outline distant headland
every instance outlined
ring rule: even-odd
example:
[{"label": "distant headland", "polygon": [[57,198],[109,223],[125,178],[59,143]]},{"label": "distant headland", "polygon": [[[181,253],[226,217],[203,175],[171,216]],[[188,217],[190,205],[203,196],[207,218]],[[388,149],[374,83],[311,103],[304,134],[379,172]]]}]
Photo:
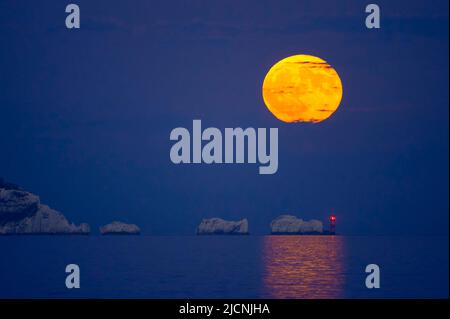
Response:
[{"label": "distant headland", "polygon": [[[91,232],[90,226],[86,223],[76,224],[69,222],[63,214],[41,203],[39,196],[24,190],[17,185],[6,182],[0,178],[0,235],[89,235]],[[102,235],[123,235],[127,234],[136,235],[140,234],[140,228],[136,225],[116,221],[99,228]]]}]

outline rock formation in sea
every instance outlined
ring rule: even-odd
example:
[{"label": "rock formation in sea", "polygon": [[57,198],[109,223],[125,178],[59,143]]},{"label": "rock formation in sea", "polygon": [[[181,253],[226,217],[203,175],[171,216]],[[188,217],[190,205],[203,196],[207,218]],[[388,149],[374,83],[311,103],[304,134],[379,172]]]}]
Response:
[{"label": "rock formation in sea", "polygon": [[197,234],[200,235],[248,235],[248,219],[243,219],[239,221],[227,221],[220,218],[211,218],[209,219],[203,219],[199,226],[197,228]]},{"label": "rock formation in sea", "polygon": [[274,234],[323,234],[323,225],[321,221],[313,219],[309,221],[305,221],[294,216],[290,215],[281,215],[271,222],[271,233]]},{"label": "rock formation in sea", "polygon": [[84,223],[79,225],[71,223],[59,212],[45,205],[41,204],[38,196],[29,192],[22,190],[14,185],[1,181],[0,188],[0,235],[29,234],[89,234],[90,230],[89,225]]},{"label": "rock formation in sea", "polygon": [[100,227],[100,233],[103,235],[139,235],[140,233],[140,229],[137,225],[133,224],[129,224],[117,221],[114,221],[110,223]]},{"label": "rock formation in sea", "polygon": [[18,185],[10,183],[9,183],[5,181],[1,178],[0,179],[0,190],[1,188],[11,190],[9,189],[13,189],[20,190],[21,189]]}]

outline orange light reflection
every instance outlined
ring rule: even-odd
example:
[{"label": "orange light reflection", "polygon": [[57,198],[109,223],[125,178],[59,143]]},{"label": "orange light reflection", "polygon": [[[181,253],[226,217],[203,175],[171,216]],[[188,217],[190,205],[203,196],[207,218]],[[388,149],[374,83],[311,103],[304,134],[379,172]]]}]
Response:
[{"label": "orange light reflection", "polygon": [[295,299],[312,298],[316,299],[344,298],[345,273],[343,260],[344,249],[343,238],[338,236],[265,236],[264,241],[264,264],[265,272],[263,281],[264,291],[268,298],[284,299],[289,298]]}]

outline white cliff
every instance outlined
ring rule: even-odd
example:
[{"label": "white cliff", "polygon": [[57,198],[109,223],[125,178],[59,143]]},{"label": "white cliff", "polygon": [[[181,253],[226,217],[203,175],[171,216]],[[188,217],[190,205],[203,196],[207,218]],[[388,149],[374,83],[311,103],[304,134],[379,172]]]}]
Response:
[{"label": "white cliff", "polygon": [[117,221],[113,221],[113,222],[106,225],[100,227],[100,233],[103,235],[124,234],[136,235],[140,234],[140,229],[137,225],[133,224],[128,224],[121,222]]},{"label": "white cliff", "polygon": [[90,228],[88,224],[75,225],[71,223],[59,212],[47,206],[40,203],[39,197],[29,192],[18,189],[14,189],[0,188],[0,235],[25,234],[89,234]]},{"label": "white cliff", "polygon": [[239,221],[227,221],[220,218],[211,218],[209,219],[203,219],[199,226],[197,228],[197,234],[200,235],[222,234],[233,235],[248,235],[248,220],[244,219]]},{"label": "white cliff", "polygon": [[323,233],[323,225],[321,221],[315,220],[305,221],[294,216],[290,215],[281,215],[271,222],[271,234],[306,234]]}]

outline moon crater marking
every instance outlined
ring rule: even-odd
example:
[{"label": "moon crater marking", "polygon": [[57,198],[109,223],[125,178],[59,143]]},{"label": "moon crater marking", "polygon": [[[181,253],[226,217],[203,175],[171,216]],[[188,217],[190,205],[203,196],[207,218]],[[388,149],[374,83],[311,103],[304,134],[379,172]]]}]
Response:
[{"label": "moon crater marking", "polygon": [[318,123],[330,117],[338,108],[342,98],[342,84],[338,74],[327,62],[317,57],[306,55],[295,55],[286,58],[276,63],[269,71],[265,77],[262,90],[264,102],[272,114],[280,120],[286,122],[305,122]]}]

